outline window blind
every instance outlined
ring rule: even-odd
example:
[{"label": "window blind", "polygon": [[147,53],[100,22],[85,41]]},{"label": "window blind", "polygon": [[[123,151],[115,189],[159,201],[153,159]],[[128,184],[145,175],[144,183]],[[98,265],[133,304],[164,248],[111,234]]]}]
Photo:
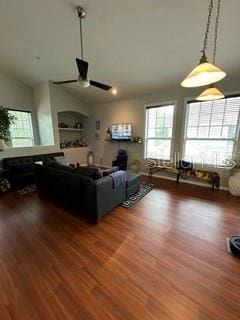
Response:
[{"label": "window blind", "polygon": [[165,160],[169,160],[171,157],[172,130],[173,126],[174,108],[173,103],[168,105],[156,106],[146,108],[146,119],[145,142],[145,158],[149,158]]},{"label": "window blind", "polygon": [[201,102],[190,102],[187,104],[184,146],[184,158],[194,162],[211,164],[212,165],[224,165],[226,159],[232,157],[235,150],[238,139],[239,133],[240,97],[231,97],[220,100]]},{"label": "window blind", "polygon": [[33,135],[32,124],[31,113],[28,111],[22,111],[10,109],[7,111],[14,116],[15,120],[13,124],[11,124],[10,129],[10,135],[12,147],[29,147],[34,145],[34,140]]}]

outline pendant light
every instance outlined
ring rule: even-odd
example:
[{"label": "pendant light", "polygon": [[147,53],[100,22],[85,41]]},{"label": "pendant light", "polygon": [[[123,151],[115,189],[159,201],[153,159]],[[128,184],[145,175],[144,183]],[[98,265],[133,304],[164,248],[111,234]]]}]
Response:
[{"label": "pendant light", "polygon": [[186,78],[182,81],[181,86],[186,87],[198,87],[208,85],[219,81],[223,79],[226,75],[227,74],[213,64],[207,61],[206,52],[208,44],[208,38],[211,21],[213,8],[213,0],[210,0],[208,17],[203,47],[202,51],[202,55],[199,63]]},{"label": "pendant light", "polygon": [[225,97],[223,93],[218,89],[214,86],[211,86],[205,90],[198,96],[196,100],[199,101],[205,101],[216,100],[221,99]]},{"label": "pendant light", "polygon": [[[223,93],[213,85],[211,85],[199,95],[196,100],[199,101],[205,101],[216,100],[221,99],[225,97]],[[215,26],[214,44],[213,57],[213,64],[215,64],[217,48],[217,44],[218,30],[220,13],[221,5],[221,0],[218,0],[218,4],[217,11]]]}]

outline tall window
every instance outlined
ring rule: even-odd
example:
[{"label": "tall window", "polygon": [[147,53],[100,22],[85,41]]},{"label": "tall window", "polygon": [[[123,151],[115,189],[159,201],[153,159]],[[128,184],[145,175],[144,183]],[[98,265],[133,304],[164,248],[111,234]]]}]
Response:
[{"label": "tall window", "polygon": [[171,156],[172,133],[173,125],[174,111],[174,107],[173,103],[168,105],[149,107],[147,107],[146,112],[146,119],[145,142],[145,158],[149,158],[165,160],[170,160]]},{"label": "tall window", "polygon": [[214,165],[224,165],[225,159],[232,157],[235,150],[238,139],[239,133],[240,98],[240,97],[230,97],[224,99],[206,102],[189,102],[187,106],[186,115],[185,135],[184,144],[184,157],[185,159],[193,162]]},{"label": "tall window", "polygon": [[8,112],[14,116],[15,118],[15,122],[10,127],[10,135],[12,147],[29,147],[34,145],[34,140],[33,136],[32,123],[31,114],[30,112],[22,111],[18,111],[9,109]]}]

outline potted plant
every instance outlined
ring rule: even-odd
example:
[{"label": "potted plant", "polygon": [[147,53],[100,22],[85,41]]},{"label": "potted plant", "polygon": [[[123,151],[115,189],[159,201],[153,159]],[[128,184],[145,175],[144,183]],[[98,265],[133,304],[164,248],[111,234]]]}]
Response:
[{"label": "potted plant", "polygon": [[10,125],[14,123],[15,119],[15,117],[9,113],[7,109],[1,106],[0,107],[0,151],[4,151],[3,150],[6,146],[6,142],[9,141],[10,135],[9,128],[10,130]]},{"label": "potted plant", "polygon": [[230,173],[229,182],[228,180],[229,191],[232,195],[236,196],[240,196],[240,154],[238,155],[237,155],[232,159],[230,161],[230,167],[231,167],[229,171]]}]

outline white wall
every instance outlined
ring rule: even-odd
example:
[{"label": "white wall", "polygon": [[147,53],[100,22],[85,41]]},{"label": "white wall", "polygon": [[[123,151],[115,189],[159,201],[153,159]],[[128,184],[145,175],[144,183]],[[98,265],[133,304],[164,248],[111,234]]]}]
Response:
[{"label": "white wall", "polygon": [[40,141],[40,145],[54,145],[53,126],[52,115],[50,98],[49,87],[47,82],[45,83],[41,83],[35,86],[34,89],[34,102],[36,110],[37,118],[39,133]]},{"label": "white wall", "polygon": [[[183,131],[183,122],[185,98],[194,98],[199,93],[199,89],[190,90],[190,89],[177,88],[155,94],[137,98],[110,103],[103,105],[98,105],[92,108],[91,113],[90,143],[95,155],[95,162],[107,165],[111,165],[112,160],[116,157],[117,151],[121,148],[128,150],[129,158],[129,163],[133,160],[137,159],[144,163],[144,145],[110,142],[105,142],[107,127],[116,122],[128,122],[133,124],[133,135],[144,137],[145,113],[145,106],[148,105],[164,102],[175,101],[177,102],[175,110],[176,114],[175,131],[173,142],[173,149],[174,153],[180,153],[181,157],[181,142]],[[240,91],[238,83],[223,81],[221,88],[223,88],[227,91]],[[217,169],[221,177],[221,182],[222,186],[226,186],[228,177],[227,172],[221,169]],[[95,123],[99,119],[101,123],[100,138],[99,140],[94,137],[95,129]],[[204,168],[207,170],[207,166]],[[208,170],[213,170],[212,168]]]},{"label": "white wall", "polygon": [[58,125],[58,112],[71,111],[80,113],[85,116],[89,118],[89,106],[82,102],[77,98],[73,96],[66,91],[64,89],[62,86],[51,84],[53,83],[49,82],[49,87],[51,106],[52,113],[52,117],[54,132],[54,136],[55,146],[59,146],[60,143]]},{"label": "white wall", "polygon": [[[49,153],[59,151],[59,137],[57,116],[57,112],[62,111],[76,111],[81,113],[86,116],[89,116],[89,110],[88,106],[72,96],[62,88],[53,85],[47,82],[39,84],[33,89],[18,81],[4,75],[0,74],[0,105],[4,105],[8,107],[13,107],[16,109],[27,110],[32,112],[34,122],[33,127],[38,129],[37,118],[37,112],[39,112],[40,117],[39,126],[40,128],[42,141],[45,145],[40,145],[32,147],[22,148],[8,148],[2,152],[0,152],[0,160],[4,158]],[[34,106],[36,103],[36,109]]]},{"label": "white wall", "polygon": [[31,110],[33,107],[33,92],[32,88],[29,87],[19,81],[1,73],[0,74],[0,104],[5,106],[14,108],[18,107],[23,109],[24,110]]}]

